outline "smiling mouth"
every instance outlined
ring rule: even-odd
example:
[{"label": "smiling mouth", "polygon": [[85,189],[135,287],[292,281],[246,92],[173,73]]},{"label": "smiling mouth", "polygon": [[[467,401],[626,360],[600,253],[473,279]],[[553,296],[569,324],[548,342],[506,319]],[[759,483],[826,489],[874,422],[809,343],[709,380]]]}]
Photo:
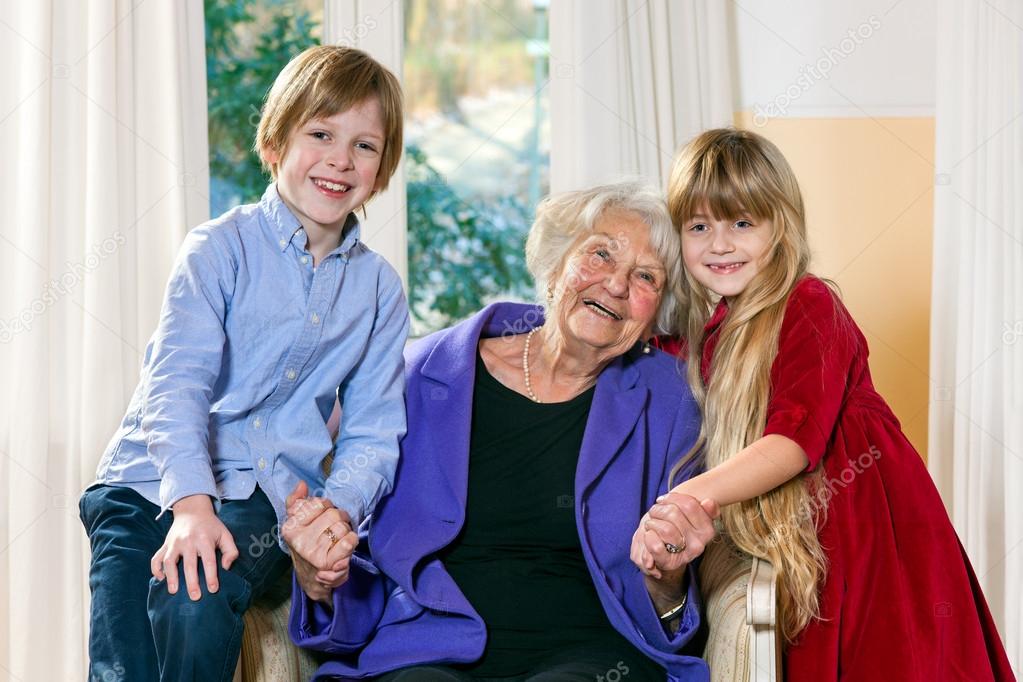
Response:
[{"label": "smiling mouth", "polygon": [[619,314],[602,305],[598,302],[592,299],[584,299],[582,303],[598,314],[615,320],[620,321],[623,319]]},{"label": "smiling mouth", "polygon": [[721,263],[707,264],[707,267],[713,272],[720,274],[728,274],[738,271],[746,262],[733,262],[731,263]]},{"label": "smiling mouth", "polygon": [[351,186],[343,183],[339,183],[321,179],[314,179],[313,183],[319,188],[326,191],[327,193],[339,195],[343,194],[350,190]]}]

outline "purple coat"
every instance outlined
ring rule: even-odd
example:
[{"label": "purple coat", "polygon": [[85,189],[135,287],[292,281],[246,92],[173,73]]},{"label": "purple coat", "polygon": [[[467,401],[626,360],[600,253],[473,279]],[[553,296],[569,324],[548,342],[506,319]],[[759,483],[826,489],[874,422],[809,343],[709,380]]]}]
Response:
[{"label": "purple coat", "polygon": [[[290,632],[297,645],[335,654],[337,658],[320,666],[316,678],[358,679],[413,665],[473,662],[481,656],[486,640],[486,627],[435,555],[455,539],[463,525],[466,502],[470,427],[477,347],[480,338],[525,332],[543,321],[539,307],[499,302],[489,306],[468,320],[420,340],[406,352],[408,432],[403,441],[394,490],[376,509],[367,541],[372,559],[357,553],[348,582],[333,592],[333,610],[309,599],[295,582]],[[699,429],[699,413],[675,358],[655,350],[648,354],[630,353],[612,362],[598,378],[577,467],[575,487],[575,514],[584,557],[600,599],[613,626],[644,653],[668,669],[668,680],[709,680],[709,671],[703,659],[674,653],[692,638],[700,623],[700,601],[692,568],[688,601],[679,634],[667,637],[645,588],[642,575],[629,559],[630,540],[640,518],[666,488],[670,466],[693,445]]]}]

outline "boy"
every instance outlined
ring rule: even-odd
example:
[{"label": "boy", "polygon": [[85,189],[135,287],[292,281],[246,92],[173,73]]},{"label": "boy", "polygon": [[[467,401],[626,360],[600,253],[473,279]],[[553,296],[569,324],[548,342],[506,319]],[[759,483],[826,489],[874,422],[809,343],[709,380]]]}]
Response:
[{"label": "boy", "polygon": [[[240,648],[243,614],[250,601],[285,572],[290,562],[278,544],[287,493],[304,481],[338,509],[337,521],[323,531],[324,553],[336,570],[345,564],[356,542],[353,530],[390,489],[405,423],[402,352],[408,329],[408,313],[399,278],[384,260],[361,244],[357,211],[389,182],[402,151],[402,96],[396,77],[362,51],[336,46],[319,46],[303,52],[285,67],[266,98],[255,147],[274,180],[258,204],[240,206],[189,232],[171,276],[158,327],[146,351],[140,380],[123,421],[100,462],[96,482],[80,498],[81,517],[92,542],[90,676],[104,681],[112,672],[121,680],[232,680]],[[326,425],[336,394],[345,412],[334,446]],[[322,460],[334,449],[331,474],[323,481]]]}]

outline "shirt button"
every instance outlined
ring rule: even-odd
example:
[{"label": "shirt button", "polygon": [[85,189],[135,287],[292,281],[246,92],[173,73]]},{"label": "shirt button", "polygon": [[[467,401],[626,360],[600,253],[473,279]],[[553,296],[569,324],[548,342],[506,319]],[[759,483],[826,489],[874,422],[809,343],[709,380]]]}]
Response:
[{"label": "shirt button", "polygon": [[267,463],[265,459],[261,457],[258,461],[258,467],[261,471],[265,470]]},{"label": "shirt button", "polygon": [[308,259],[306,256],[302,256],[299,261],[303,264],[307,264],[308,263]]},{"label": "shirt button", "polygon": [[320,319],[317,313],[313,313],[311,316],[311,320],[314,325],[318,325],[320,321]]},{"label": "shirt button", "polygon": [[253,421],[253,427],[257,429],[261,427],[262,423],[260,417],[255,417]]},{"label": "shirt button", "polygon": [[286,374],[286,375],[289,380],[293,380],[296,378],[297,374],[294,370],[288,370]]},{"label": "shirt button", "polygon": [[287,245],[287,241],[283,239],[279,241],[279,244],[282,248],[286,246]]}]

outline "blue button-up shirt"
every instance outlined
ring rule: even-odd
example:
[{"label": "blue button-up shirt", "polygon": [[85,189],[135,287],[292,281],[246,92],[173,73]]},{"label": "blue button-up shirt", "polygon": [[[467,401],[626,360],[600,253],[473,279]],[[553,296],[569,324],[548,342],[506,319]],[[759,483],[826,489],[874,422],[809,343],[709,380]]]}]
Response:
[{"label": "blue button-up shirt", "polygon": [[[300,479],[349,514],[357,525],[391,488],[398,455],[398,442],[405,432],[403,349],[408,331],[408,312],[399,277],[386,261],[359,241],[359,222],[350,215],[340,245],[314,268],[304,230],[271,184],[258,204],[240,206],[192,230],[185,239],[170,279],[158,327],[146,349],[140,380],[125,416],[100,462],[96,482],[131,487],[165,511],[185,495],[206,494],[217,500],[248,499],[258,482],[284,521],[284,499]],[[341,428],[335,443],[326,424],[337,396],[342,406]],[[335,453],[329,477],[322,472],[323,459]]]}]

